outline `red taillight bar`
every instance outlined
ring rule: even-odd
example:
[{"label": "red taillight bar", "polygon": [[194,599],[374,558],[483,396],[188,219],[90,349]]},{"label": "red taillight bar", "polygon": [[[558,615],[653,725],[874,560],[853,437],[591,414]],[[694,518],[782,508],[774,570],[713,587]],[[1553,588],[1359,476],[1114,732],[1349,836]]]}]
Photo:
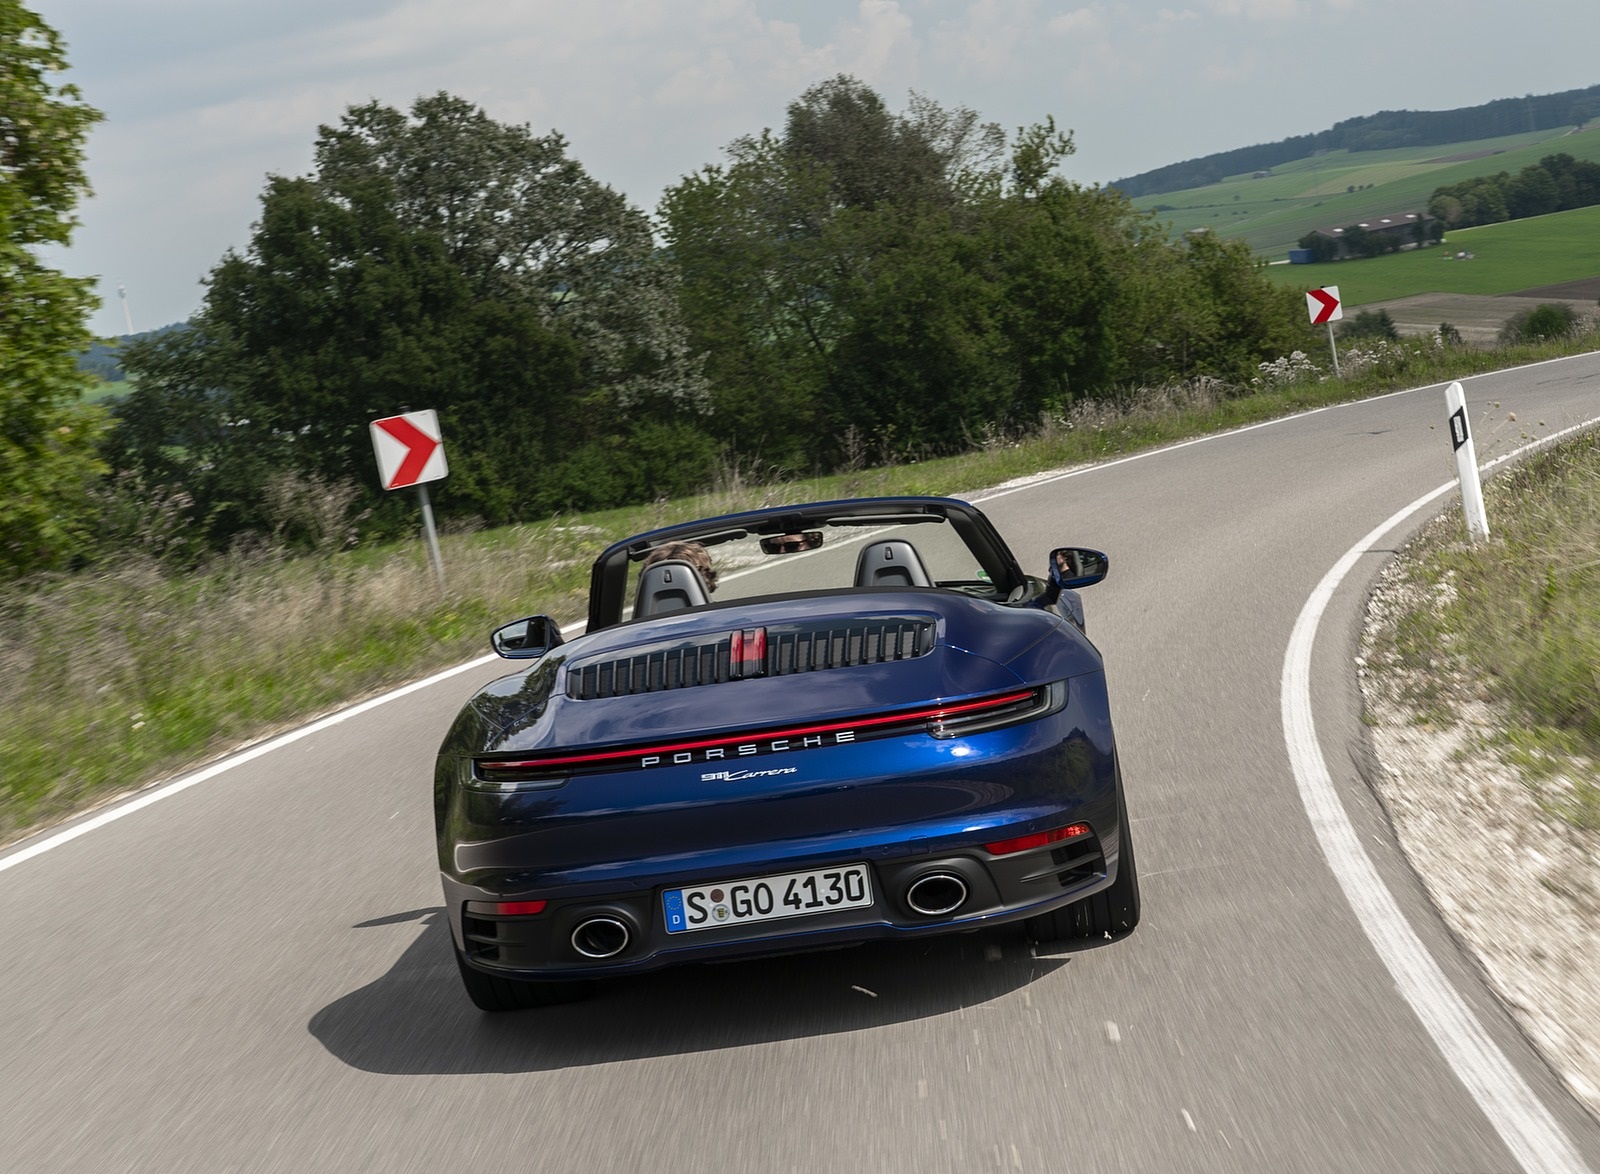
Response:
[{"label": "red taillight bar", "polygon": [[986,851],[994,855],[1005,855],[1037,848],[1091,834],[1091,828],[1085,823],[1076,823],[1062,827],[983,845]]},{"label": "red taillight bar", "polygon": [[485,902],[471,901],[466,903],[467,914],[487,914],[507,916],[531,916],[543,913],[547,906],[547,899],[495,902]]},{"label": "red taillight bar", "polygon": [[615,761],[651,755],[662,755],[727,744],[750,738],[779,740],[848,729],[858,729],[891,724],[941,720],[957,715],[1012,705],[1036,697],[1038,691],[1030,689],[978,700],[897,714],[741,734],[731,734],[689,742],[635,747],[592,754],[548,757],[512,761],[498,760],[479,760],[477,764],[480,770],[524,770]]}]

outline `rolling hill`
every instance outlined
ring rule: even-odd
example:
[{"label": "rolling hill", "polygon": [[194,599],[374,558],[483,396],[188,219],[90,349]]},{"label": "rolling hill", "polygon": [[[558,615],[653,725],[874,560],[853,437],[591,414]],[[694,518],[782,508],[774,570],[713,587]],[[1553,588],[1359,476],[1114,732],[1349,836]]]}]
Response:
[{"label": "rolling hill", "polygon": [[1579,159],[1600,162],[1600,123],[1592,122],[1581,130],[1572,126],[1546,131],[1435,146],[1372,151],[1334,151],[1274,167],[1267,175],[1239,174],[1208,186],[1133,199],[1134,206],[1155,213],[1174,235],[1205,227],[1225,237],[1242,237],[1265,259],[1282,260],[1301,237],[1316,228],[1346,225],[1370,217],[1400,211],[1423,209],[1436,188],[1504,170],[1512,174],[1550,154],[1565,153]]}]

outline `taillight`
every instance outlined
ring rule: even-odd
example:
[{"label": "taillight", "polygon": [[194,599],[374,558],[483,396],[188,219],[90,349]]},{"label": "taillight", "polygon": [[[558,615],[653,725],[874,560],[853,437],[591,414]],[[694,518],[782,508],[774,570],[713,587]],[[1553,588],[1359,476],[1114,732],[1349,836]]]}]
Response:
[{"label": "taillight", "polygon": [[1062,680],[1041,688],[997,696],[950,707],[936,719],[929,731],[936,738],[947,739],[967,736],[1027,721],[1033,721],[1060,711],[1067,704],[1069,682]]},{"label": "taillight", "polygon": [[1066,826],[991,843],[984,845],[986,851],[994,855],[1005,855],[1035,849],[1092,834],[1090,826],[1084,823],[1075,823]]},{"label": "taillight", "polygon": [[467,902],[466,910],[469,914],[507,916],[530,916],[543,913],[548,903],[545,899],[533,900],[494,902],[485,902],[473,901]]}]

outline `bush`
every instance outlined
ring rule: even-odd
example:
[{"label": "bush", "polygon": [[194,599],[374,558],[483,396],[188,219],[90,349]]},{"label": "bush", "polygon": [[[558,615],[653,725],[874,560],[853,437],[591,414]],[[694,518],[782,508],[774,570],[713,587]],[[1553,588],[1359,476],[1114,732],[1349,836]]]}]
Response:
[{"label": "bush", "polygon": [[1398,340],[1400,336],[1394,321],[1386,310],[1371,311],[1363,309],[1352,319],[1344,321],[1338,329],[1337,333],[1340,340],[1350,341],[1368,339]]},{"label": "bush", "polygon": [[1577,315],[1570,305],[1563,303],[1545,303],[1513,316],[1501,329],[1498,340],[1503,344],[1515,344],[1565,338],[1574,333],[1577,323]]},{"label": "bush", "polygon": [[1322,377],[1322,370],[1309,359],[1304,352],[1296,350],[1291,354],[1272,361],[1259,364],[1260,375],[1253,379],[1253,385],[1273,388],[1292,385],[1303,382],[1314,382]]}]

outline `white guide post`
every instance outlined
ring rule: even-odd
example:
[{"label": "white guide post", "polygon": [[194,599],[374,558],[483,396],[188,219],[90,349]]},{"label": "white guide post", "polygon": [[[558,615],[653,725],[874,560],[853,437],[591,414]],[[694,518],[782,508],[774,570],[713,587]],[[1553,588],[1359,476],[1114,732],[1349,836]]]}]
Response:
[{"label": "white guide post", "polygon": [[1468,421],[1464,390],[1460,381],[1450,383],[1446,395],[1450,434],[1454,450],[1466,524],[1472,540],[1476,542],[1487,540],[1489,532],[1478,467]]}]

